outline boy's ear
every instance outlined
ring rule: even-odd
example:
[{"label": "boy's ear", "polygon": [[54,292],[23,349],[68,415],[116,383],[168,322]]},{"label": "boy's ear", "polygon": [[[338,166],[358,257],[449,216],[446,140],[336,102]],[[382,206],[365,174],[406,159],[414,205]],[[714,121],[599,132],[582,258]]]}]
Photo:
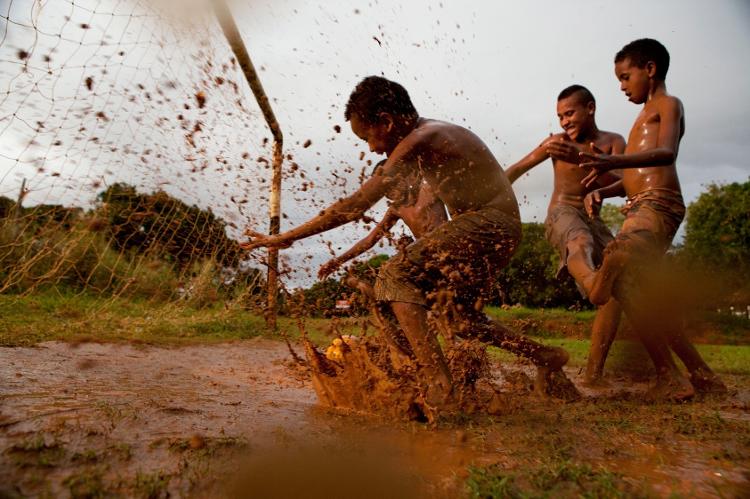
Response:
[{"label": "boy's ear", "polygon": [[656,72],[656,65],[654,61],[648,61],[645,68],[649,77],[649,78],[653,78],[655,76]]},{"label": "boy's ear", "polygon": [[393,129],[394,125],[394,121],[393,116],[389,113],[385,112],[381,112],[378,116],[381,123],[389,133]]},{"label": "boy's ear", "polygon": [[596,106],[595,102],[591,101],[590,100],[587,104],[587,111],[589,115],[594,115],[596,108]]}]

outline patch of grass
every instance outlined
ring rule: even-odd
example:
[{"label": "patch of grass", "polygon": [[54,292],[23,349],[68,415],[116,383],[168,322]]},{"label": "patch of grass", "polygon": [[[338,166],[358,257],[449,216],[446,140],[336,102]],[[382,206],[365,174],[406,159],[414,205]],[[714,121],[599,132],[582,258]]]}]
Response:
[{"label": "patch of grass", "polygon": [[469,467],[469,476],[466,481],[469,497],[473,499],[486,499],[491,498],[506,499],[513,499],[525,497],[523,492],[515,483],[515,475],[504,472],[497,464],[492,466],[483,468],[479,467]]},{"label": "patch of grass", "polygon": [[109,495],[106,490],[102,479],[102,474],[100,470],[96,469],[91,469],[70,475],[63,481],[63,485],[68,488],[70,495],[72,499],[94,499],[106,497]]},{"label": "patch of grass", "polygon": [[[134,298],[103,298],[85,293],[72,293],[50,289],[28,296],[0,295],[0,346],[26,346],[49,340],[70,341],[127,341],[152,344],[189,344],[219,342],[263,336],[280,337],[267,332],[263,317],[237,307],[226,308],[222,305],[194,309],[183,303],[161,304]],[[588,335],[594,315],[592,310],[574,311],[560,309],[496,308],[487,306],[486,311],[492,316],[512,325],[515,320],[526,324],[525,334],[544,338],[543,343],[565,347],[571,355],[570,366],[584,367],[589,349]],[[750,345],[696,345],[710,366],[723,373],[750,374]],[[309,339],[318,345],[327,344],[337,334],[361,334],[358,318],[306,318],[303,323]],[[650,362],[644,357],[631,358],[634,342],[617,340],[611,350],[607,369],[619,370],[636,363],[640,372]],[[737,343],[741,332],[748,337],[744,319],[715,313],[719,329],[728,324],[728,342]],[[298,338],[300,334],[296,318],[279,317],[279,329],[290,338]],[[514,359],[514,355],[492,348],[496,357],[506,361]]]},{"label": "patch of grass", "polygon": [[184,304],[161,304],[138,299],[120,298],[105,299],[84,293],[68,293],[49,290],[29,296],[0,295],[0,346],[28,346],[44,341],[79,341],[84,340],[107,341],[129,341],[156,344],[176,344],[210,342],[249,338],[266,333],[263,319],[257,315],[237,308],[227,309],[221,306],[193,309]]},{"label": "patch of grass", "polygon": [[497,464],[485,468],[470,467],[466,484],[470,497],[480,499],[493,498],[540,498],[566,496],[588,498],[613,498],[626,496],[625,486],[621,476],[603,468],[595,470],[587,464],[579,464],[566,460],[543,463],[537,467],[527,468],[520,472],[510,474]]},{"label": "patch of grass", "polygon": [[107,449],[107,452],[117,457],[123,461],[129,461],[132,456],[132,448],[130,444],[122,442],[110,445]]},{"label": "patch of grass", "polygon": [[[744,375],[750,375],[750,346],[744,345],[696,345],[697,350],[712,369],[720,373]],[[547,345],[564,347],[570,354],[569,367],[585,367],[591,341],[573,339],[549,339],[542,342]],[[604,373],[612,371],[630,370],[625,361],[630,358],[630,350],[635,342],[623,341],[615,341],[610,352]],[[500,349],[492,347],[489,350],[492,356],[503,362],[511,362],[517,359],[515,355]],[[642,372],[644,368],[651,369],[650,361],[646,355],[632,360],[637,364],[630,367],[635,370]],[[639,350],[641,345],[636,344]]]},{"label": "patch of grass", "polygon": [[80,452],[77,452],[73,454],[72,458],[71,458],[74,463],[94,463],[98,461],[99,457],[96,451],[91,449]]},{"label": "patch of grass", "polygon": [[65,458],[66,451],[62,444],[56,441],[47,442],[44,435],[40,434],[25,441],[14,445],[7,449],[6,453],[10,455],[17,466],[24,467],[36,466],[37,467],[55,467]]},{"label": "patch of grass", "polygon": [[157,499],[166,498],[170,496],[167,489],[171,480],[171,475],[160,471],[153,473],[143,473],[139,470],[132,485],[133,496],[148,499]]}]

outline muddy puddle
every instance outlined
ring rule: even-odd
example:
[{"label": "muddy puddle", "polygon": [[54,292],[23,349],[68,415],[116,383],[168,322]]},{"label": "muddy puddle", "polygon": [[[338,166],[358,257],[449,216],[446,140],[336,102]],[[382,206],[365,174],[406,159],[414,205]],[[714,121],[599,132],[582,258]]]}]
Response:
[{"label": "muddy puddle", "polygon": [[[461,497],[491,472],[521,490],[546,490],[560,496],[576,496],[607,478],[615,489],[639,494],[668,495],[672,492],[702,496],[743,497],[749,490],[750,438],[748,378],[727,377],[734,394],[724,398],[702,400],[680,405],[640,403],[646,384],[627,385],[632,393],[623,395],[624,382],[616,380],[608,390],[581,392],[601,398],[570,403],[538,398],[529,389],[532,367],[519,363],[493,367],[496,381],[518,397],[501,415],[458,416],[430,424],[388,421],[319,406],[308,372],[294,364],[284,343],[263,339],[238,342],[170,348],[137,345],[44,343],[34,348],[0,348],[0,497],[48,496],[57,497],[135,496],[153,497]],[[581,381],[577,370],[567,370],[570,379]]]}]

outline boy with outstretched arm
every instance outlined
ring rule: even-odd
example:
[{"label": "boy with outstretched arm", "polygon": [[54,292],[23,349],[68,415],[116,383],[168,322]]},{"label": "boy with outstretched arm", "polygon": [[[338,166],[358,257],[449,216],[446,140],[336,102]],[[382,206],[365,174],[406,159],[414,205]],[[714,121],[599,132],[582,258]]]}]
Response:
[{"label": "boy with outstretched arm", "polygon": [[[608,228],[598,216],[589,217],[584,209],[584,198],[596,185],[584,186],[581,182],[587,173],[578,166],[580,159],[577,152],[569,157],[558,153],[557,143],[564,142],[586,151],[592,143],[599,150],[612,154],[621,154],[625,147],[625,140],[618,134],[598,129],[595,118],[596,105],[594,97],[589,90],[580,85],[571,85],[559,93],[557,101],[557,115],[564,132],[550,136],[531,152],[505,171],[511,183],[535,166],[551,157],[554,171],[554,186],[545,223],[547,240],[560,252],[558,275],[566,268],[578,285],[579,289],[583,289],[583,282],[591,278],[601,262],[603,250],[613,238]],[[598,308],[592,328],[591,345],[585,375],[585,383],[593,385],[601,382],[604,364],[610,347],[615,337],[621,314],[620,306],[615,299],[611,299]],[[611,175],[610,182],[617,181],[619,177]],[[606,179],[601,177],[597,183],[602,184]]]},{"label": "boy with outstretched arm", "polygon": [[[384,237],[389,234],[390,229],[401,219],[410,230],[415,238],[420,238],[448,220],[444,205],[435,195],[428,183],[423,180],[418,171],[414,171],[395,185],[384,195],[389,201],[389,206],[383,218],[366,237],[361,240],[341,255],[333,258],[320,267],[318,278],[323,279],[340,268],[343,264],[369,250]],[[384,164],[385,160],[378,164],[374,173]]]},{"label": "boy with outstretched arm", "polygon": [[[615,73],[621,88],[630,101],[644,106],[631,129],[625,153],[620,155],[583,151],[578,153],[584,160],[580,167],[592,170],[583,181],[588,184],[602,174],[615,169],[622,169],[622,181],[587,195],[586,204],[590,211],[597,210],[603,198],[623,194],[628,197],[628,211],[621,230],[606,250],[601,268],[587,285],[591,303],[602,304],[614,296],[622,303],[627,314],[637,329],[657,368],[657,384],[652,393],[657,397],[679,399],[690,398],[696,389],[703,391],[725,391],[726,387],[706,364],[690,342],[685,338],[677,318],[663,312],[648,284],[658,278],[653,271],[654,265],[666,252],[685,214],[685,209],[675,163],[685,129],[684,108],[679,99],[667,93],[665,80],[669,64],[669,54],[662,44],[652,39],[639,39],[628,44],[615,56]],[[667,346],[667,342],[683,361],[691,374],[689,384],[676,367]]]},{"label": "boy with outstretched arm", "polygon": [[568,354],[560,348],[544,346],[522,337],[511,335],[480,312],[486,291],[509,260],[520,242],[521,228],[517,202],[507,177],[487,146],[469,130],[454,124],[420,117],[403,86],[381,77],[371,76],[359,83],[349,98],[345,115],[355,135],[367,142],[372,152],[388,155],[386,163],[353,194],[337,201],[313,219],[283,234],[273,236],[249,232],[254,239],[243,246],[247,249],[265,246],[286,247],[296,240],[317,234],[360,218],[400,179],[417,169],[451,215],[451,220],[441,225],[401,251],[381,267],[375,285],[376,299],[390,305],[416,356],[426,389],[426,402],[441,406],[452,403],[452,381],[443,354],[435,336],[427,328],[427,312],[436,295],[450,294],[462,319],[461,332],[528,357],[538,366],[557,371],[567,362]]},{"label": "boy with outstretched arm", "polygon": [[[403,220],[415,238],[420,238],[448,220],[444,204],[436,197],[431,188],[421,177],[418,170],[414,170],[394,184],[385,195],[389,202],[389,206],[383,218],[368,235],[342,254],[333,258],[320,267],[318,274],[319,279],[324,279],[348,261],[371,249],[378,241],[390,234],[390,230],[399,220]],[[381,328],[394,356],[399,360],[401,356],[413,357],[413,353],[406,339],[393,322],[381,303],[375,302],[375,294],[372,283],[349,274],[344,281],[347,285],[358,290],[373,304],[371,311]],[[412,238],[403,237],[398,242],[399,247],[413,242]],[[376,174],[387,160],[381,160],[372,174]]]}]

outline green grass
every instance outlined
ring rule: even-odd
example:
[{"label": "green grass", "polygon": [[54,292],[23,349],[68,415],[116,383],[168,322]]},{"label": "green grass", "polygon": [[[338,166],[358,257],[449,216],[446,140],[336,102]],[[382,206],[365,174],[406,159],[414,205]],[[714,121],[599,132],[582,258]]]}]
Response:
[{"label": "green grass", "polygon": [[[696,345],[697,349],[711,368],[718,372],[743,375],[750,375],[750,346],[744,345],[739,346],[733,345]],[[590,345],[590,340],[566,339],[542,339],[543,344],[563,347],[570,353],[569,367],[585,367]],[[610,351],[607,367],[609,368],[613,362],[623,361],[627,351],[634,347],[639,351],[643,348],[636,343],[625,341],[615,341]],[[501,361],[511,361],[516,358],[514,354],[492,347],[489,352]],[[644,359],[648,362],[644,352]]]},{"label": "green grass", "polygon": [[[52,290],[30,296],[0,295],[0,346],[29,346],[44,341],[121,341],[154,344],[183,344],[206,343],[246,339],[259,336],[279,337],[268,332],[262,317],[238,307],[218,306],[196,309],[184,304],[161,304],[143,300],[124,298],[105,299],[87,294],[60,293]],[[589,341],[585,338],[594,316],[594,311],[572,311],[561,309],[531,309],[520,307],[505,310],[488,306],[489,314],[548,344],[564,347],[571,355],[570,366],[584,367],[589,349]],[[733,345],[741,335],[747,336],[746,319],[723,316],[715,320],[715,329],[727,332],[727,345],[696,345],[707,362],[719,372],[750,375],[750,345]],[[357,334],[360,330],[356,319],[304,318],[304,328],[309,338],[318,345],[326,344],[336,333]],[[297,320],[289,317],[279,317],[279,330],[291,338],[297,338],[300,334]],[[618,340],[613,346],[608,367],[633,349],[633,343]],[[492,353],[502,360],[512,360],[515,356],[493,348]]]},{"label": "green grass", "polygon": [[547,461],[535,467],[528,467],[516,472],[508,472],[498,465],[483,467],[470,467],[466,483],[468,495],[471,499],[502,498],[515,499],[556,497],[562,495],[569,497],[595,498],[604,497],[608,498],[625,497],[625,485],[620,475],[603,468],[594,469],[588,464],[575,463],[568,460]]}]

